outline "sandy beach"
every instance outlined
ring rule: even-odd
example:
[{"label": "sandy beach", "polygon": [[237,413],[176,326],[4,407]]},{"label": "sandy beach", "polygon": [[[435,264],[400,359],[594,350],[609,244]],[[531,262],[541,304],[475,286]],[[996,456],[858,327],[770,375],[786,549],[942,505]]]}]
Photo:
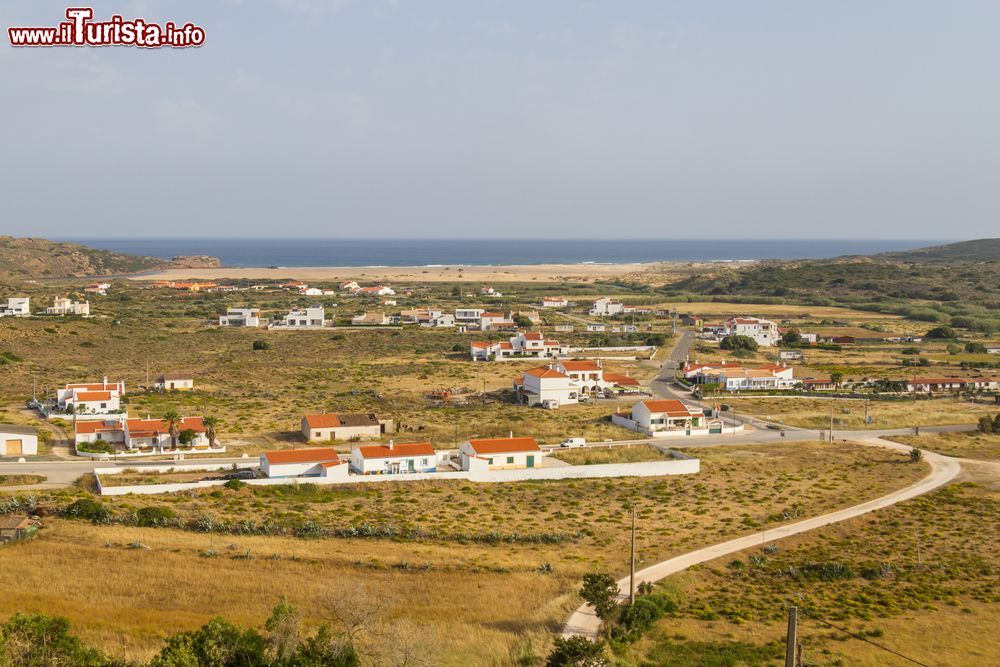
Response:
[{"label": "sandy beach", "polygon": [[325,282],[351,279],[368,282],[440,282],[444,281],[489,282],[505,282],[580,280],[602,278],[636,276],[663,265],[657,264],[629,263],[625,264],[561,264],[481,266],[340,267],[237,268],[170,269],[131,277],[135,280],[176,280],[191,279],[217,281],[228,279],[288,279]]}]

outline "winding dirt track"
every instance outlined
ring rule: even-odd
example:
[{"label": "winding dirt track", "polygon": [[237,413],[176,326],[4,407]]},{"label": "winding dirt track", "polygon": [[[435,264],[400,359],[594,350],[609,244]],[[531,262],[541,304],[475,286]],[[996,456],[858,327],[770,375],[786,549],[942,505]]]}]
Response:
[{"label": "winding dirt track", "polygon": [[[770,542],[865,514],[925,494],[954,480],[962,471],[962,460],[924,451],[924,460],[931,465],[931,472],[917,483],[876,499],[854,506],[819,516],[745,536],[683,554],[655,564],[636,572],[636,586],[641,581],[655,582],[695,565],[762,544],[765,539]],[[588,605],[582,605],[573,612],[563,628],[563,636],[582,636],[596,640],[600,629],[600,621]],[[875,437],[856,439],[861,444],[908,452],[911,446],[895,443]],[[629,580],[626,576],[618,581],[620,599],[627,598]]]}]

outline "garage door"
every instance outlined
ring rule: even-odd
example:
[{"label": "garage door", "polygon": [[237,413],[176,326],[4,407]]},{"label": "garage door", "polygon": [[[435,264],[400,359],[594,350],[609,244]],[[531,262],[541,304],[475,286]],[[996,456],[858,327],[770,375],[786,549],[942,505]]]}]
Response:
[{"label": "garage door", "polygon": [[20,456],[22,453],[22,440],[18,439],[16,440],[10,439],[5,441],[5,456]]}]

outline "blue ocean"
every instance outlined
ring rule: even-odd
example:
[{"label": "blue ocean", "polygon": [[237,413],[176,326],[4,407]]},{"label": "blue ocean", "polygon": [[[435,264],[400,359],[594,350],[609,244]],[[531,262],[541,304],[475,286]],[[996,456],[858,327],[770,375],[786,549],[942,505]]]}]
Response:
[{"label": "blue ocean", "polygon": [[113,251],[168,259],[180,255],[208,255],[218,257],[226,267],[418,266],[449,265],[523,265],[557,263],[615,263],[673,261],[699,261],[781,259],[813,259],[911,249],[947,242],[940,240],[667,240],[661,239],[553,240],[359,239],[232,239],[77,238],[64,240]]}]

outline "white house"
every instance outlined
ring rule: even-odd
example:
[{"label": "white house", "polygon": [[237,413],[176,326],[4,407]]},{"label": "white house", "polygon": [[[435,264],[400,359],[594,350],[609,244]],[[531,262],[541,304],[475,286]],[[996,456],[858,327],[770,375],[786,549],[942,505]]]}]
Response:
[{"label": "white house", "polygon": [[355,291],[361,288],[357,281],[349,280],[341,283],[339,289],[347,291]]},{"label": "white house", "polygon": [[586,328],[587,332],[606,332],[606,325],[598,323],[587,323]]},{"label": "white house", "polygon": [[515,336],[511,337],[508,342],[492,342],[474,341],[470,343],[470,357],[474,360],[504,359],[518,357],[533,357],[542,358],[563,356],[568,353],[568,347],[561,344],[555,340],[546,340],[542,332],[518,332]]},{"label": "white house", "polygon": [[582,392],[595,393],[611,385],[604,380],[604,371],[601,360],[557,360],[554,365],[555,369],[569,377],[579,388]]},{"label": "white house", "polygon": [[[150,453],[160,453],[174,450],[168,422],[160,419],[131,419],[121,418],[116,420],[97,420],[85,421],[77,420],[74,426],[76,444],[101,441],[121,445],[126,452],[137,450],[145,450]],[[178,448],[183,447],[205,450],[210,448],[206,428],[201,417],[182,417],[177,426],[178,435],[186,431],[193,431],[193,439],[185,445],[178,440]]]},{"label": "white house", "polygon": [[323,290],[319,288],[313,287],[307,287],[300,290],[299,293],[304,296],[321,296],[328,292]]},{"label": "white house", "polygon": [[479,322],[481,318],[486,311],[481,308],[457,308],[455,311],[455,321],[462,322],[468,323],[473,322]]},{"label": "white house", "polygon": [[778,325],[772,321],[749,317],[734,317],[725,321],[723,336],[735,335],[746,336],[753,339],[761,346],[769,346],[776,345],[780,340],[780,335]]},{"label": "white house", "polygon": [[30,297],[8,297],[6,305],[0,305],[0,317],[8,316],[15,317],[26,317],[30,316]]},{"label": "white house", "polygon": [[366,475],[379,474],[395,474],[425,472],[435,472],[437,461],[436,453],[431,443],[427,442],[418,443],[396,444],[391,440],[387,445],[375,444],[357,446],[351,451],[351,469],[360,474]]},{"label": "white house", "polygon": [[986,349],[987,354],[996,355],[1000,355],[1000,347],[996,346],[987,346]]},{"label": "white house", "polygon": [[380,286],[362,287],[354,291],[355,294],[362,296],[390,296],[396,294],[394,290],[386,286],[378,285]]},{"label": "white house", "polygon": [[376,439],[388,431],[392,430],[393,425],[391,419],[380,419],[375,413],[325,413],[306,415],[301,419],[301,432],[308,441],[324,440]]},{"label": "white house", "polygon": [[683,371],[684,376],[695,384],[702,385],[717,385],[720,390],[729,391],[791,389],[798,383],[794,376],[794,368],[783,363],[750,368],[744,367],[739,364],[721,363],[719,364],[688,364]]},{"label": "white house", "polygon": [[489,470],[534,468],[542,465],[543,452],[533,437],[514,437],[504,438],[475,439],[462,443],[459,450],[463,470],[477,469],[476,461]]},{"label": "white house", "polygon": [[569,304],[567,299],[563,297],[549,297],[547,296],[542,299],[541,307],[546,308],[566,308]]},{"label": "white house", "polygon": [[170,391],[174,390],[183,391],[192,390],[194,387],[193,377],[189,374],[171,373],[173,374],[163,374],[154,382],[154,389],[162,391]]},{"label": "white house", "polygon": [[109,383],[105,377],[101,383],[79,383],[67,384],[65,388],[57,390],[56,399],[57,408],[64,412],[72,412],[76,414],[117,414],[120,410],[120,399],[125,393],[125,386],[123,381]]},{"label": "white house", "polygon": [[504,295],[495,289],[491,286],[481,288],[480,293],[484,296],[494,298],[500,298]]},{"label": "white house", "polygon": [[687,406],[679,400],[644,400],[633,405],[631,414],[632,418],[643,430],[652,432],[667,430],[683,430],[700,429],[705,418],[703,410]]},{"label": "white house", "polygon": [[229,308],[226,314],[219,317],[219,326],[246,327],[260,327],[260,309],[256,308]]},{"label": "white house", "polygon": [[572,333],[575,329],[574,325],[564,324],[558,324],[554,326],[554,330],[559,333]]},{"label": "white house", "polygon": [[336,449],[331,447],[273,451],[265,452],[260,455],[260,470],[267,478],[276,478],[310,476],[324,476],[327,469],[334,466],[347,465],[347,461],[342,461]]},{"label": "white house", "polygon": [[516,328],[516,325],[512,319],[512,315],[501,312],[483,312],[480,317],[480,327],[482,331],[499,330],[509,328]]},{"label": "white house", "polygon": [[580,388],[569,376],[551,367],[540,367],[525,371],[523,375],[514,380],[513,387],[517,401],[530,406],[540,405],[547,408],[552,409],[565,405],[575,404],[579,402]]},{"label": "white house", "polygon": [[83,291],[86,293],[91,293],[101,295],[107,295],[107,290],[111,287],[111,283],[102,282],[101,283],[97,283],[86,286]]},{"label": "white house", "polygon": [[325,317],[325,309],[321,306],[309,307],[305,309],[293,310],[283,317],[282,325],[286,327],[303,329],[308,328],[321,328],[326,326],[328,321]]},{"label": "white house", "polygon": [[77,302],[65,297],[55,297],[53,306],[46,308],[45,314],[54,315],[66,315],[89,316],[90,312],[89,301]]},{"label": "white house", "polygon": [[33,427],[5,424],[0,424],[0,456],[9,457],[32,456],[38,454],[38,430]]},{"label": "white house", "polygon": [[628,308],[620,302],[607,297],[599,297],[593,304],[589,312],[593,316],[612,316],[621,314],[627,312]]}]

